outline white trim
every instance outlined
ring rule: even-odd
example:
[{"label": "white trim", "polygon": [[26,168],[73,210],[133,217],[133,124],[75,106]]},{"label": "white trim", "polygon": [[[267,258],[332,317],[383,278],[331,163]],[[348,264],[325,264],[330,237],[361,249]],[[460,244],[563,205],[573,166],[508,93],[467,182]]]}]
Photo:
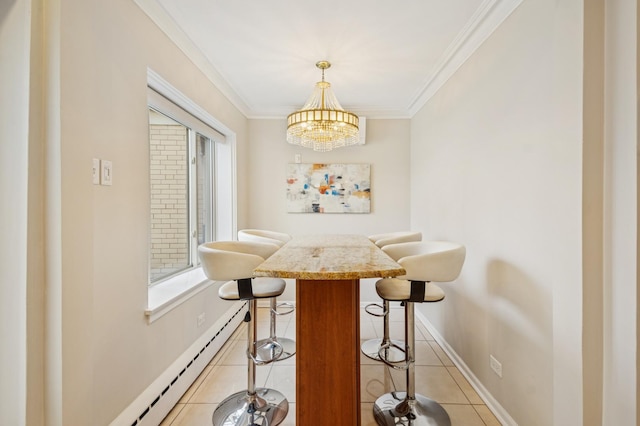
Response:
[{"label": "white trim", "polygon": [[448,343],[431,323],[427,319],[422,313],[416,310],[415,313],[416,319],[420,320],[429,332],[458,369],[468,381],[474,389],[503,426],[519,426],[516,422],[473,373],[462,359]]},{"label": "white trim", "polygon": [[133,0],[151,19],[185,54],[229,100],[238,109],[247,117],[249,109],[246,102],[233,90],[219,72],[206,57],[193,43],[190,39],[167,13],[165,9],[161,6],[159,2],[152,0]]},{"label": "white trim", "polygon": [[[139,419],[137,426],[152,425],[158,425],[171,410],[224,344],[230,337],[243,319],[243,315],[238,314],[246,302],[240,301],[235,303],[175,361],[163,372],[124,410],[109,424],[113,426],[129,426]],[[139,420],[140,415],[148,409],[150,410]],[[160,399],[154,403],[160,394]]]},{"label": "white trim", "polygon": [[462,65],[524,0],[485,0],[445,52],[436,65],[424,87],[408,107],[411,117],[413,117]]},{"label": "white trim", "polygon": [[[149,87],[199,119],[223,135],[225,139],[224,144],[217,144],[216,153],[216,174],[221,173],[220,168],[219,150],[224,148],[229,150],[230,164],[230,169],[225,177],[231,178],[231,193],[227,194],[229,198],[228,201],[230,209],[229,213],[231,224],[231,235],[219,234],[225,229],[216,222],[217,239],[223,239],[227,240],[234,239],[237,234],[237,140],[235,132],[214,117],[173,86],[152,69],[147,68],[147,83]],[[227,179],[216,179],[216,185],[227,181]],[[220,221],[220,210],[218,208],[216,221]],[[220,187],[215,190],[220,191]],[[220,196],[221,192],[216,192]]]},{"label": "white trim", "polygon": [[[389,118],[412,118],[460,67],[524,0],[485,0],[444,53],[430,74],[425,84],[405,110],[377,110],[373,107],[367,107],[367,111],[353,110],[360,115],[365,115],[372,119]],[[268,113],[264,111],[254,111],[249,105],[227,82],[224,77],[186,35],[158,2],[153,0],[133,0],[150,18],[194,63],[236,108],[247,117],[251,119],[262,118],[276,118],[273,113]]]},{"label": "white trim", "polygon": [[230,86],[219,72],[196,46],[168,14],[158,1],[152,0],[133,0],[141,9],[176,45],[193,62],[236,108],[246,116],[249,116],[249,108],[246,103]]},{"label": "white trim", "polygon": [[[187,105],[183,102],[183,106],[179,106],[177,102],[170,100],[168,94],[163,94],[150,86],[148,86],[147,101],[150,108],[157,111],[160,115],[165,116],[170,119],[210,138],[214,141],[220,143],[224,143],[226,138],[223,134],[215,129],[204,120],[198,117],[198,115],[209,115],[199,111],[191,105]],[[208,119],[211,120],[210,116]]]},{"label": "white trim", "polygon": [[147,85],[155,91],[162,95],[178,106],[191,114],[226,137],[232,135],[236,136],[234,132],[200,106],[194,102],[180,91],[173,86],[152,69],[147,68]]},{"label": "white trim", "polygon": [[187,300],[216,283],[207,279],[201,267],[190,270],[152,286],[148,290],[148,305],[145,313],[149,325]]}]

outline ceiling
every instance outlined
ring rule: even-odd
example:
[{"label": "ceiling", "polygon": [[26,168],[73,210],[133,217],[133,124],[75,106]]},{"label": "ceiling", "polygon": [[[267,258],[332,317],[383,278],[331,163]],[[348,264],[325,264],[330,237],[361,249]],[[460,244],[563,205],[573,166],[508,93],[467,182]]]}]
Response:
[{"label": "ceiling", "polygon": [[300,0],[134,0],[233,103],[249,118],[284,117],[304,104],[322,73],[314,66],[318,60],[329,60],[332,65],[325,74],[343,108],[370,118],[410,118],[523,0],[326,0],[319,2]]}]

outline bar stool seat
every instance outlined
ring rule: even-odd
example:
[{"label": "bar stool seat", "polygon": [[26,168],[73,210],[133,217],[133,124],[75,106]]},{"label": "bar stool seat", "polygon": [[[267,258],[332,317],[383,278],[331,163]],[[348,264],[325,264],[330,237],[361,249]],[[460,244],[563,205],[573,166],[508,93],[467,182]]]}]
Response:
[{"label": "bar stool seat", "polygon": [[405,356],[403,361],[391,360],[385,356],[389,346],[397,346],[392,342],[380,348],[379,355],[382,361],[393,368],[406,371],[406,392],[395,392],[387,393],[379,397],[374,404],[374,418],[379,426],[391,426],[401,424],[409,424],[413,426],[452,426],[449,416],[443,407],[435,401],[424,396],[415,393],[415,322],[414,303],[443,301],[445,293],[431,281],[444,282],[454,281],[459,275],[467,252],[463,245],[444,241],[429,241],[387,245],[381,249],[406,269],[406,276],[377,280],[376,287],[377,294],[386,301],[402,301],[405,307],[405,348],[396,348],[403,351]]},{"label": "bar stool seat", "polygon": [[248,368],[247,389],[230,395],[217,406],[212,415],[212,424],[218,426],[278,425],[284,420],[288,412],[288,400],[278,390],[255,387],[256,365],[268,364],[278,359],[283,351],[281,346],[276,345],[264,353],[260,353],[256,344],[257,326],[255,319],[257,315],[257,298],[273,298],[282,294],[285,288],[284,280],[273,278],[252,278],[254,269],[279,248],[277,245],[264,243],[229,241],[219,241],[202,244],[197,249],[205,275],[211,280],[220,281],[228,281],[219,288],[219,297],[225,300],[247,300],[248,309],[244,320],[247,324],[247,360]]},{"label": "bar stool seat", "polygon": [[[378,353],[381,346],[387,348],[385,355],[387,359],[397,361],[404,359],[404,353],[395,349],[404,346],[403,342],[399,340],[391,340],[389,330],[389,313],[390,305],[389,301],[383,299],[382,304],[372,303],[365,306],[365,311],[369,314],[374,316],[383,318],[383,334],[382,338],[370,339],[362,343],[361,350],[364,355],[374,360],[381,361]],[[410,242],[417,242],[422,240],[422,233],[411,231],[399,231],[370,235],[368,239],[381,248],[387,245]]]},{"label": "bar stool seat", "polygon": [[[376,283],[376,290],[380,297],[388,301],[407,301],[411,296],[412,282],[396,278],[379,279]],[[426,282],[423,298],[423,302],[436,302],[445,298],[445,292],[435,284],[430,282]]]},{"label": "bar stool seat", "polygon": [[[283,293],[285,284],[282,279],[274,278],[253,278],[254,298],[275,298]],[[229,281],[221,286],[219,289],[219,297],[226,300],[241,300],[240,294],[237,283],[234,281]]]}]

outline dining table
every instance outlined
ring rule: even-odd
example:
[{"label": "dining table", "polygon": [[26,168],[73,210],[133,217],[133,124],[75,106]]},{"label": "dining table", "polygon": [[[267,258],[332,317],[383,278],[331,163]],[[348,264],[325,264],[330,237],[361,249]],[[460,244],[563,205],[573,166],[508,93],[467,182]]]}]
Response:
[{"label": "dining table", "polygon": [[361,424],[360,363],[360,279],[390,277],[404,275],[406,271],[365,236],[352,234],[320,234],[295,236],[254,270],[254,276],[296,279],[296,425],[307,425],[356,426]]}]

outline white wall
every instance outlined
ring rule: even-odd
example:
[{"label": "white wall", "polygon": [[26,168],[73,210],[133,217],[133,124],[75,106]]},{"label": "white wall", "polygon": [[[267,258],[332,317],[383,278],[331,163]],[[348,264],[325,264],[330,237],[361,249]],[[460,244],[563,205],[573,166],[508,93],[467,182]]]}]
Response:
[{"label": "white wall", "polygon": [[[467,246],[467,258],[459,281],[444,286],[448,296],[443,303],[419,307],[478,378],[520,426],[575,425],[582,424],[581,349],[581,278],[582,80],[582,18],[580,1],[529,1],[522,4],[412,120],[411,149],[411,228],[423,231],[427,238],[459,241]],[[489,367],[490,353],[502,363],[503,379],[498,378]]]},{"label": "white wall", "polygon": [[[131,0],[119,0],[100,3],[70,0],[60,10],[60,105],[55,109],[60,111],[61,224],[48,232],[60,233],[60,283],[49,283],[60,295],[59,303],[53,307],[61,318],[60,328],[49,333],[61,349],[59,372],[61,424],[108,424],[205,331],[229,306],[218,298],[215,286],[199,294],[152,324],[146,322],[149,224],[149,148],[147,122],[147,66],[153,70],[236,133],[239,151],[244,153],[247,135],[247,121]],[[113,186],[93,186],[91,180],[92,157],[113,161]],[[195,317],[203,311],[207,321],[199,328]]]}]

